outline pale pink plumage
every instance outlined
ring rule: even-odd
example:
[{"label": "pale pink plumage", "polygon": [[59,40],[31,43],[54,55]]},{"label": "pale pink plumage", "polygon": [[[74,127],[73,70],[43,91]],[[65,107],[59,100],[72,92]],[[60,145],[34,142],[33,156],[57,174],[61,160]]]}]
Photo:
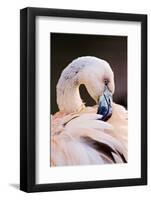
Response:
[{"label": "pale pink plumage", "polygon": [[[113,113],[111,118],[106,122],[97,119],[101,116],[95,114],[97,110],[97,106],[91,107],[87,107],[80,112],[77,113],[67,114],[60,112],[56,113],[51,119],[52,126],[51,133],[51,165],[54,166],[77,165],[83,165],[113,163],[124,163],[123,155],[127,162],[127,113],[125,109],[121,106],[113,103]],[[110,155],[105,148],[108,148],[108,150],[115,150]],[[105,144],[104,146],[101,144]],[[103,148],[101,151],[101,147]]]},{"label": "pale pink plumage", "polygon": [[[112,116],[105,122],[100,120],[101,116],[97,114],[98,105],[91,107],[85,107],[79,96],[78,88],[81,83],[85,84],[91,96],[97,101],[98,96],[101,95],[103,88],[103,79],[105,76],[109,81],[109,86],[111,91],[114,92],[114,76],[108,63],[97,58],[91,57],[82,57],[77,59],[67,66],[60,77],[57,87],[57,100],[60,111],[53,115],[51,115],[51,166],[81,165],[116,163],[124,163],[128,161],[127,150],[127,126],[128,128],[127,112],[125,108],[112,102],[112,110],[113,108]],[[76,69],[79,70],[76,74]],[[95,73],[96,79],[94,76]]]}]

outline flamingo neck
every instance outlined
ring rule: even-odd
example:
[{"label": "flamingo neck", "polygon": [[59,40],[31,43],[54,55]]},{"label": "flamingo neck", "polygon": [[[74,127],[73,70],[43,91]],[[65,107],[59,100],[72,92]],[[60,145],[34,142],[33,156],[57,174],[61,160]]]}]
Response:
[{"label": "flamingo neck", "polygon": [[62,111],[68,113],[72,113],[77,112],[84,108],[85,106],[82,100],[80,95],[79,88],[80,84],[76,83],[73,81],[68,82],[68,81],[64,83],[63,88],[65,88],[57,91],[58,92],[57,97],[58,106],[61,112]]}]

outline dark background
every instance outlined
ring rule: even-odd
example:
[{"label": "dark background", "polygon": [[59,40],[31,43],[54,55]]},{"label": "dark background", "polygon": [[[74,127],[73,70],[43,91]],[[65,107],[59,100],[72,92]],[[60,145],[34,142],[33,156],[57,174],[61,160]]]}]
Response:
[{"label": "dark background", "polygon": [[[126,107],[127,107],[127,36],[110,36],[96,35],[74,34],[50,33],[51,41],[50,39],[51,55],[51,84],[50,82],[51,88],[51,112],[52,114],[58,111],[58,107],[56,101],[56,86],[61,73],[64,68],[74,59],[80,56],[95,56],[102,59],[106,60],[110,65],[114,73],[115,83],[115,92],[113,97],[114,101]],[[93,99],[89,95],[84,85],[80,85],[80,91],[81,97],[87,105],[94,105],[95,103]]]}]

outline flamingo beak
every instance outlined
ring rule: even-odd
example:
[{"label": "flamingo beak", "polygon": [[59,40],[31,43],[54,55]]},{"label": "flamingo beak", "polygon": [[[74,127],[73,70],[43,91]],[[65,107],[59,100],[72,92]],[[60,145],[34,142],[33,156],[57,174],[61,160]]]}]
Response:
[{"label": "flamingo beak", "polygon": [[112,113],[112,94],[107,85],[105,85],[105,88],[103,93],[99,98],[99,104],[97,114],[99,114],[103,117],[100,120],[106,121],[111,117]]}]

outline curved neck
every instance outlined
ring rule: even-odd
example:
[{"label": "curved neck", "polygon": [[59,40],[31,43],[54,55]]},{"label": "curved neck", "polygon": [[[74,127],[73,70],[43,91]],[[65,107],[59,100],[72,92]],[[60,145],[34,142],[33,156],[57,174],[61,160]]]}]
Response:
[{"label": "curved neck", "polygon": [[85,106],[82,100],[79,92],[79,88],[80,84],[75,82],[76,81],[71,80],[69,81],[65,81],[63,85],[60,84],[57,88],[57,100],[58,106],[61,112],[62,111],[68,113],[78,112],[79,111],[83,108],[85,107]]}]

